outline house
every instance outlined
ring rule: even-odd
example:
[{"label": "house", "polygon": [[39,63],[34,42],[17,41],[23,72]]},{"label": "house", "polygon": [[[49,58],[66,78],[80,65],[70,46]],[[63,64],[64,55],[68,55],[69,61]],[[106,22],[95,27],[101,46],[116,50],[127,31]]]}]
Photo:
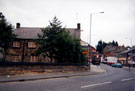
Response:
[{"label": "house", "polygon": [[103,52],[105,56],[105,57],[116,56],[121,52],[125,50],[127,50],[127,48],[123,46],[116,46],[108,45],[104,48]]},{"label": "house", "polygon": [[[42,29],[44,28],[32,27],[21,27],[21,24],[19,23],[16,24],[16,29],[12,32],[17,35],[16,40],[15,38],[14,42],[9,44],[10,46],[9,51],[8,49],[8,54],[6,55],[6,59],[7,61],[16,62],[44,62],[49,63],[50,61],[50,59],[46,57],[46,58],[40,55],[41,56],[37,56],[35,52],[35,51],[38,47],[39,46],[35,44],[35,40],[39,39],[38,38],[37,34],[38,36],[38,34],[42,34]],[[81,26],[79,22],[77,25],[77,28],[66,28],[66,29],[69,33],[71,36],[71,37],[75,38],[75,39],[80,41],[81,30]]]},{"label": "house", "polygon": [[120,54],[119,52],[118,58],[118,61],[123,64],[126,65],[130,63],[131,64],[135,64],[135,47],[133,47],[128,49],[124,51],[123,50]]},{"label": "house", "polygon": [[80,43],[83,49],[88,52],[88,50],[89,44],[86,42],[82,40],[81,39]]},{"label": "house", "polygon": [[90,58],[92,61],[92,57],[96,55],[97,57],[98,53],[97,54],[96,49],[92,46],[91,46],[86,42],[82,40],[80,42],[82,47],[85,51],[84,50],[84,54],[87,54],[88,58]]}]

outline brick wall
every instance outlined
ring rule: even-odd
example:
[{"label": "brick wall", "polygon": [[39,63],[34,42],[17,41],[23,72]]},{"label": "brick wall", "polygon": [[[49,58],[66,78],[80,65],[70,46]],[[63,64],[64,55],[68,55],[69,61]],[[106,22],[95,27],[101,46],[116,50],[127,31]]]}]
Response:
[{"label": "brick wall", "polygon": [[28,47],[28,42],[35,42],[35,40],[26,40],[28,39],[24,40],[22,39],[18,39],[14,41],[18,41],[20,43],[20,47],[14,47],[12,42],[11,44],[10,42],[10,47],[8,51],[8,54],[6,56],[6,60],[10,62],[44,62],[49,63],[50,61],[50,59],[42,57],[43,56],[37,56],[35,52],[37,48],[37,46],[33,48],[32,47]]},{"label": "brick wall", "polygon": [[0,67],[0,75],[16,75],[20,74],[35,73],[51,73],[66,72],[81,72],[79,71],[83,72],[81,71],[87,71],[88,70],[88,66],[71,66],[73,65],[63,66],[51,65],[48,65],[44,66],[18,66],[8,67],[10,66],[6,67],[7,66]]}]

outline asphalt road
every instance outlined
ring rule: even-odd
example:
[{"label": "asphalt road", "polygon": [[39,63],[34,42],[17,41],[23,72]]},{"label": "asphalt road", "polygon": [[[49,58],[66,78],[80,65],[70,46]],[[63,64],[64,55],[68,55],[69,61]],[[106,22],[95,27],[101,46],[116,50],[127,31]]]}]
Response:
[{"label": "asphalt road", "polygon": [[107,70],[107,73],[98,75],[94,75],[84,76],[77,77],[63,78],[59,78],[49,79],[33,81],[19,82],[1,83],[0,84],[0,91],[135,91],[135,72],[131,71],[127,69],[121,68],[115,68],[105,65],[100,65],[103,67]]}]

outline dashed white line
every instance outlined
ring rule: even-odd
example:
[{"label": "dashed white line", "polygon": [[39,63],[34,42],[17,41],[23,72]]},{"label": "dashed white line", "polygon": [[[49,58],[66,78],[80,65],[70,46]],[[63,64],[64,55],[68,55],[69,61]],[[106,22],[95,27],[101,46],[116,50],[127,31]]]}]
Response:
[{"label": "dashed white line", "polygon": [[81,88],[85,88],[90,87],[102,85],[107,84],[113,83],[110,81],[110,82],[106,82],[94,84],[89,85],[81,86]]},{"label": "dashed white line", "polygon": [[[106,82],[94,84],[89,85],[81,86],[82,89],[85,88],[97,86],[102,85],[109,84],[113,82],[111,81],[107,82]],[[126,79],[125,79],[119,80],[123,82],[126,81],[135,80],[135,78],[128,78]]]},{"label": "dashed white line", "polygon": [[125,81],[134,80],[135,78],[129,78],[125,79],[120,80],[122,81]]}]

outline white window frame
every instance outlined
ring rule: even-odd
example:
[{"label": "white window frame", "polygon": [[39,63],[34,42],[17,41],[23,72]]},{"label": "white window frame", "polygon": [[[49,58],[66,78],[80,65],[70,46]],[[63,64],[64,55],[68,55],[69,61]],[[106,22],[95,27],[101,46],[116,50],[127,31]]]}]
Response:
[{"label": "white window frame", "polygon": [[20,46],[20,42],[18,41],[14,41],[13,43],[13,47],[15,47],[19,48]]},{"label": "white window frame", "polygon": [[36,62],[37,60],[37,56],[30,56],[30,62]]},{"label": "white window frame", "polygon": [[15,62],[19,62],[19,56],[18,55],[14,55],[13,57],[12,55],[12,61]]},{"label": "white window frame", "polygon": [[36,44],[34,42],[30,41],[28,41],[28,48],[36,48]]}]

